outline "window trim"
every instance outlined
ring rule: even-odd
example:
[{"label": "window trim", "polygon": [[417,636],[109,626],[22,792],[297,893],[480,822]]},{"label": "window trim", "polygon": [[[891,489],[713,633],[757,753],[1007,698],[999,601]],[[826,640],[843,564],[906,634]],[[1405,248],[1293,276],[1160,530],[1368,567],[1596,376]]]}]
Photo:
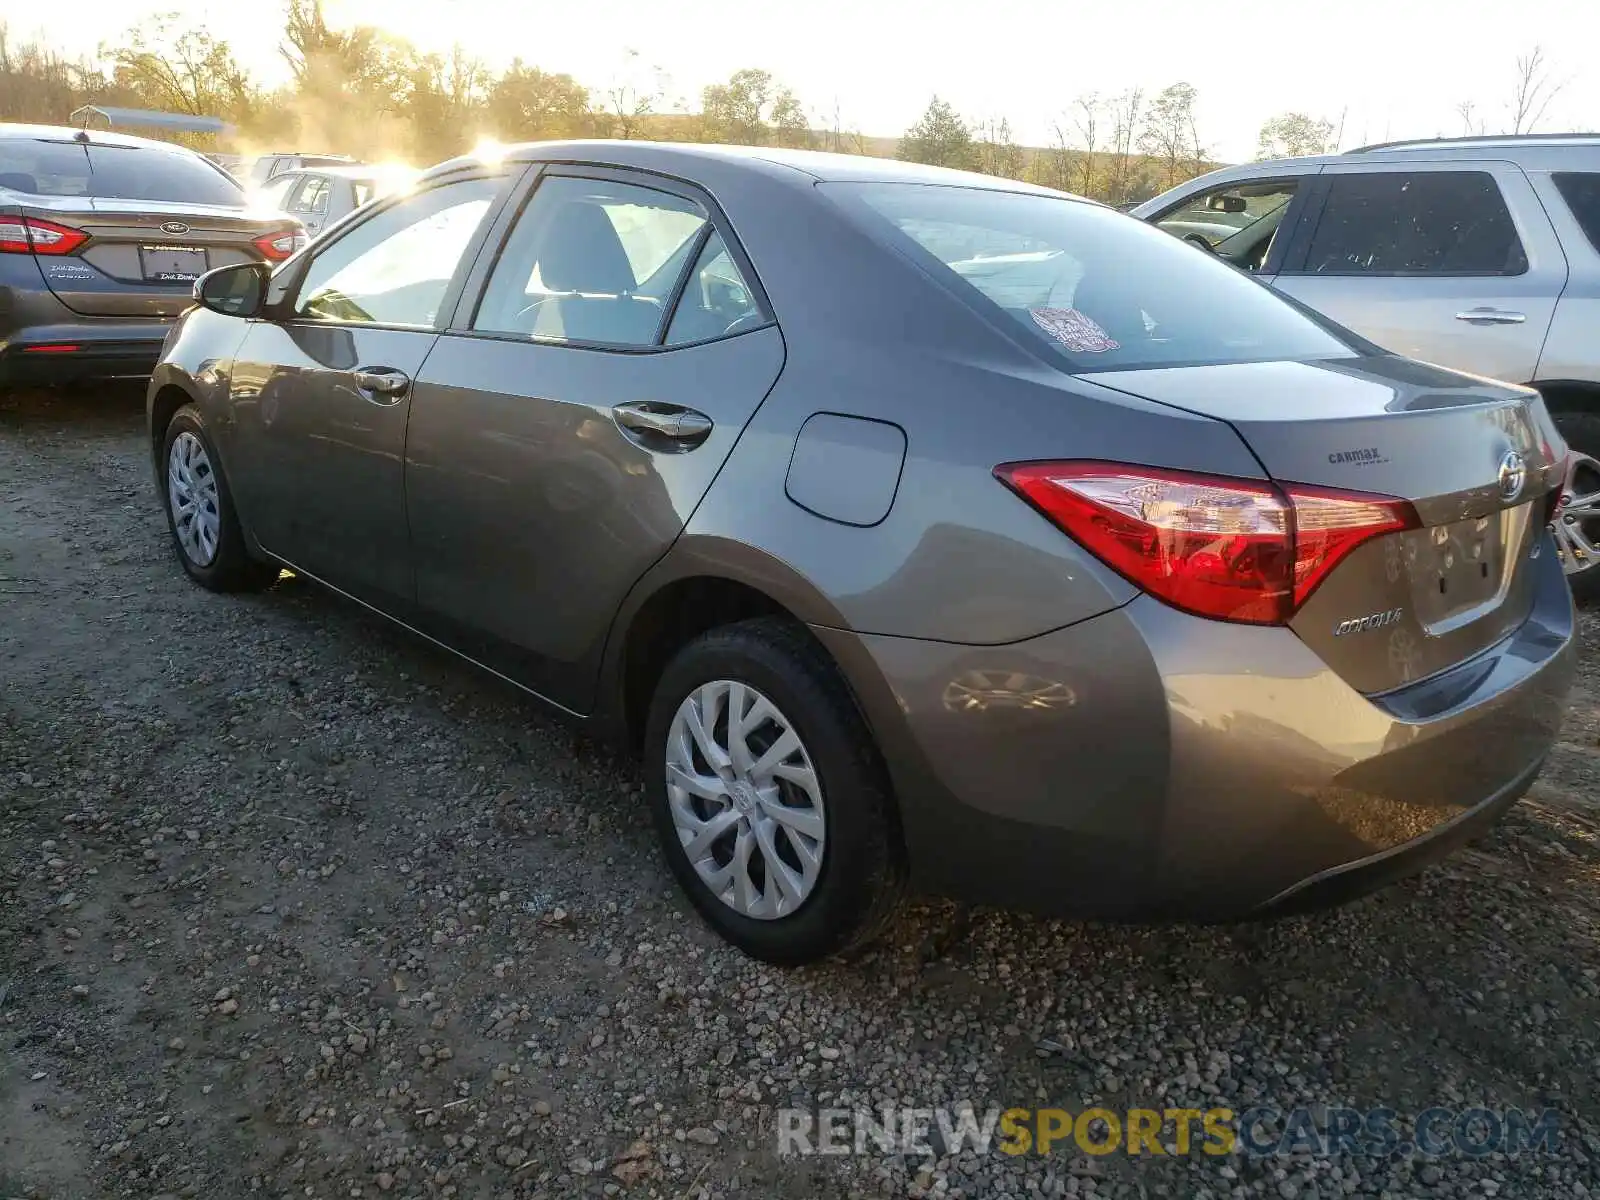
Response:
[{"label": "window trim", "polygon": [[[550,160],[530,163],[530,171],[491,228],[450,320],[443,331],[455,336],[612,354],[643,355],[670,353],[716,343],[774,327],[778,324],[755,270],[720,206],[706,190],[690,181],[648,170],[593,163]],[[544,179],[565,177],[611,182],[665,193],[694,202],[707,214],[706,224],[695,235],[695,252],[687,258],[665,304],[651,344],[614,343],[475,329],[471,326],[486,295],[490,277],[503,256],[518,221],[533,202]],[[749,328],[692,342],[664,345],[664,340],[700,252],[713,230],[721,236],[746,282],[763,320]]]},{"label": "window trim", "polygon": [[[503,168],[472,164],[426,181],[421,186],[386,197],[361,211],[357,220],[340,219],[336,235],[324,237],[312,244],[313,250],[295,262],[280,291],[274,287],[263,319],[277,324],[321,328],[378,329],[405,332],[439,333],[448,327],[448,319],[458,306],[465,283],[490,231],[495,227],[519,179],[514,163]],[[498,180],[499,187],[457,263],[431,325],[313,319],[296,311],[307,274],[322,255],[331,251],[355,231],[401,204],[445,187],[480,180]]]},{"label": "window trim", "polygon": [[[1277,274],[1297,278],[1364,279],[1513,279],[1528,275],[1533,268],[1527,240],[1499,178],[1486,164],[1460,165],[1452,163],[1435,167],[1407,163],[1385,164],[1383,169],[1373,170],[1325,172],[1317,177],[1315,204],[1309,204],[1302,217],[1303,232],[1299,231]],[[1417,174],[1438,175],[1480,175],[1487,178],[1499,199],[1522,254],[1522,270],[1510,272],[1410,270],[1384,271],[1310,271],[1306,269],[1335,181],[1344,178],[1356,179]]]}]

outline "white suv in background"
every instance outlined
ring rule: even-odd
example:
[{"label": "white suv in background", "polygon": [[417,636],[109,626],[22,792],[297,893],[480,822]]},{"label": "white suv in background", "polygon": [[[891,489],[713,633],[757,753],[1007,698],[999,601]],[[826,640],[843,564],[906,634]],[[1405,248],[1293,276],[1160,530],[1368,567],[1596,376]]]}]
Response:
[{"label": "white suv in background", "polygon": [[1600,598],[1600,282],[1600,135],[1526,135],[1386,143],[1335,155],[1253,163],[1211,172],[1133,208],[1131,213],[1225,259],[1390,351],[1466,371],[1539,388],[1574,453],[1554,532],[1576,595]]}]

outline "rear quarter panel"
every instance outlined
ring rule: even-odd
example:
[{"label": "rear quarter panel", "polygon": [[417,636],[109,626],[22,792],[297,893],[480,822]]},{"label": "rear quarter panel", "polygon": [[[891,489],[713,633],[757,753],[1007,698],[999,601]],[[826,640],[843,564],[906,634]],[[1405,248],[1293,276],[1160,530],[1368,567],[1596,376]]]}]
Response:
[{"label": "rear quarter panel", "polygon": [[[732,546],[755,547],[826,598],[824,622],[861,632],[976,644],[1004,644],[1056,629],[1126,603],[1137,591],[993,478],[997,464],[1039,458],[1105,458],[1260,478],[1259,464],[1229,426],[1074,379],[1053,368],[961,297],[814,191],[790,186],[756,197],[720,197],[759,272],[789,349],[784,371],[687,527],[681,549],[712,560]],[[889,423],[905,431],[906,457],[888,516],[867,527],[827,518],[796,503],[784,490],[799,431],[816,413],[835,413]]]}]

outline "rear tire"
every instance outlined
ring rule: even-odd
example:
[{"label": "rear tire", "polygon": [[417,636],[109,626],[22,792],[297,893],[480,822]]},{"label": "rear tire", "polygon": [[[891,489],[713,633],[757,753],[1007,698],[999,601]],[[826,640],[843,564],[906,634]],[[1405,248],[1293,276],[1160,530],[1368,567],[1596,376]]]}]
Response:
[{"label": "rear tire", "polygon": [[[1562,511],[1558,511],[1555,521],[1580,520],[1588,541],[1593,545],[1600,536],[1600,515],[1590,516],[1587,510],[1600,501],[1600,444],[1600,412],[1567,410],[1553,413],[1553,419],[1574,454],[1585,456],[1590,462],[1576,464],[1564,485]],[[1584,603],[1600,602],[1600,557],[1591,556],[1588,565],[1578,570],[1568,570],[1567,578],[1575,600]],[[1571,555],[1570,542],[1557,535],[1564,556]],[[1598,497],[1588,505],[1582,503],[1591,496]]]},{"label": "rear tire", "polygon": [[[644,745],[646,789],[661,847],[672,872],[700,914],[722,937],[753,957],[781,965],[796,965],[847,952],[871,942],[891,917],[904,890],[905,874],[887,775],[872,739],[835,665],[805,631],[782,619],[758,618],[711,630],[681,649],[662,673],[649,709]],[[728,713],[737,709],[746,717],[736,747]],[[714,839],[696,846],[695,832],[710,825],[719,831]],[[780,740],[795,747],[786,754],[776,748]],[[669,763],[679,764],[669,787]]]},{"label": "rear tire", "polygon": [[216,592],[259,591],[271,585],[279,576],[279,567],[251,558],[216,451],[197,407],[188,403],[175,412],[163,435],[158,482],[176,555],[187,576],[203,587]]}]

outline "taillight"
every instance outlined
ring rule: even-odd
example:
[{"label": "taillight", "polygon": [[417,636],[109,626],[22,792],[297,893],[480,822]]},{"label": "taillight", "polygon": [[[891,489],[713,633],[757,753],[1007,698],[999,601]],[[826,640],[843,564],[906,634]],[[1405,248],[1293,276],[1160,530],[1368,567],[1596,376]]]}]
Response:
[{"label": "taillight", "polygon": [[1287,485],[1100,462],[1009,463],[996,468],[995,475],[1058,526],[1131,582],[1172,606],[1209,618],[1246,623],[1285,623],[1342,559],[1371,538],[1418,525],[1416,513],[1407,501],[1294,484]]},{"label": "taillight", "polygon": [[88,235],[81,230],[34,218],[0,218],[0,253],[31,253],[41,255],[58,256],[70,254],[88,240]]},{"label": "taillight", "polygon": [[307,244],[307,237],[302,231],[282,231],[263,235],[254,239],[252,243],[260,252],[264,258],[271,262],[283,262]]}]

